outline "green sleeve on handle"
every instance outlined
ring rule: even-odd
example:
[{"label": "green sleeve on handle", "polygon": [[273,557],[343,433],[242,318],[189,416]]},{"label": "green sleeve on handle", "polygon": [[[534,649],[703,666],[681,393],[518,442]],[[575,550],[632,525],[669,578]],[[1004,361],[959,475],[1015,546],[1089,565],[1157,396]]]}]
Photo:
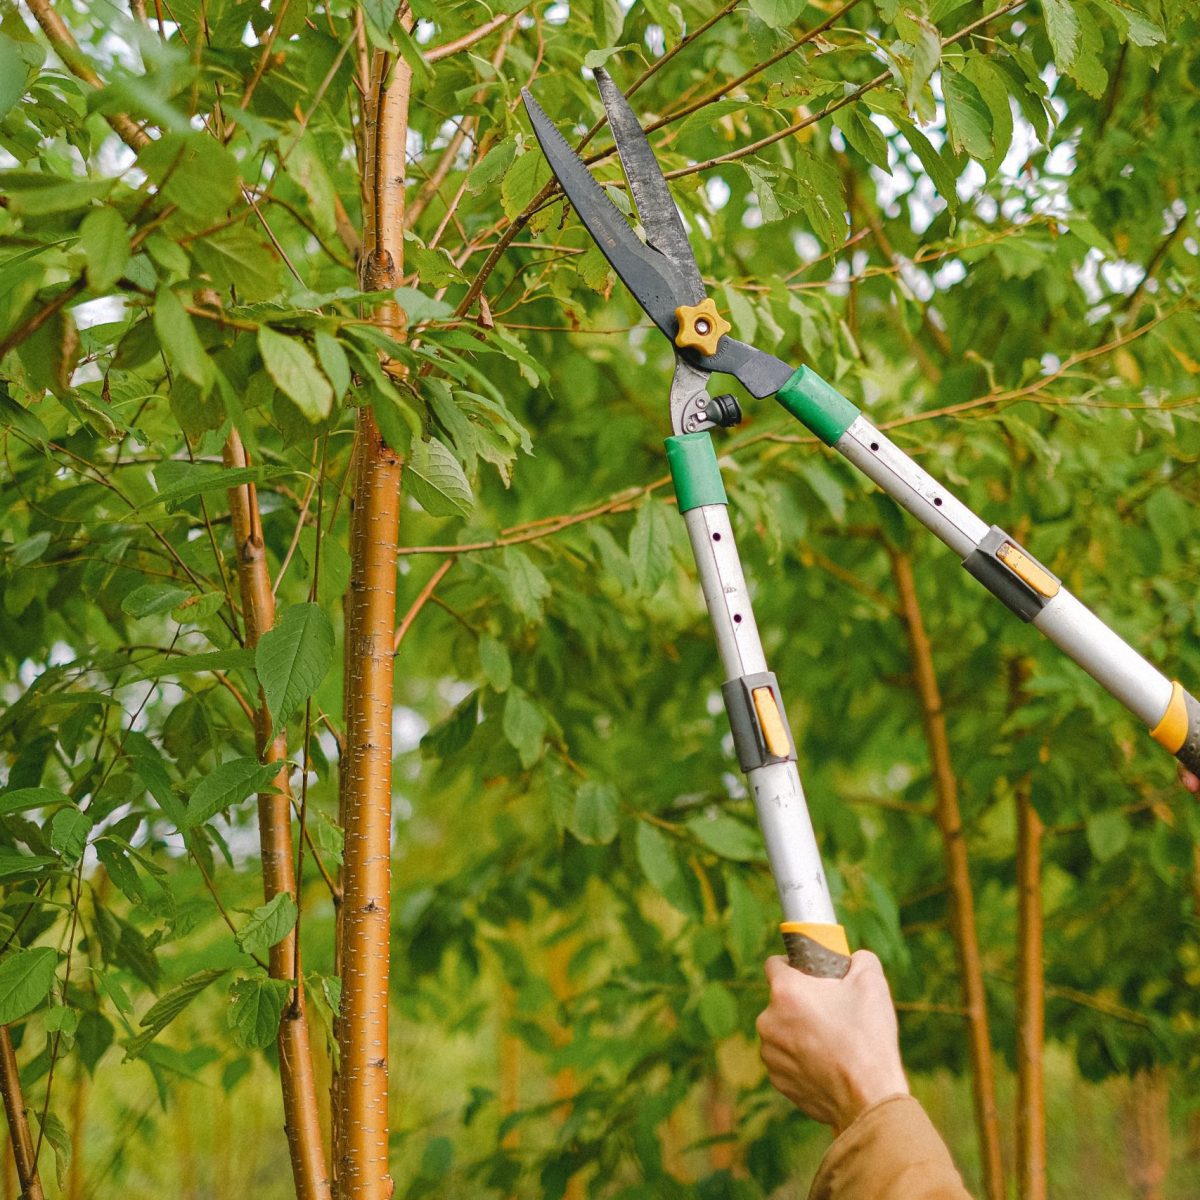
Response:
[{"label": "green sleeve on handle", "polygon": [[826,445],[833,446],[858,416],[860,410],[817,374],[806,367],[800,367],[775,396],[782,406],[822,440]]},{"label": "green sleeve on handle", "polygon": [[667,455],[680,513],[706,505],[724,505],[728,503],[711,439],[707,431],[669,437],[666,441]]}]

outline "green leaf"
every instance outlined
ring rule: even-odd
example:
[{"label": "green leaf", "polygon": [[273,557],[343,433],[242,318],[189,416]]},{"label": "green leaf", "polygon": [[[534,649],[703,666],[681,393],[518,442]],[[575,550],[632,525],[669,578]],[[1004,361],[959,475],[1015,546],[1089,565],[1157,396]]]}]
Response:
[{"label": "green leaf", "polygon": [[527,771],[541,756],[547,725],[545,713],[519,689],[513,688],[507,694],[502,721],[504,735],[511,745],[516,749],[522,765]]},{"label": "green leaf", "polygon": [[1124,0],[1097,0],[1104,11],[1108,13],[1118,31],[1122,41],[1126,41],[1143,48],[1150,48],[1165,42],[1166,34],[1162,27],[1148,15],[1136,9]]},{"label": "green leaf", "polygon": [[475,503],[473,493],[461,466],[450,450],[436,438],[413,441],[404,469],[404,479],[408,492],[426,511],[435,516],[467,515]]},{"label": "green leaf", "polygon": [[130,246],[125,221],[115,209],[108,205],[93,210],[85,217],[80,227],[80,245],[85,257],[88,285],[95,292],[107,292],[124,272],[130,257]]},{"label": "green leaf", "polygon": [[453,711],[447,719],[431,729],[422,737],[420,745],[422,753],[428,757],[446,758],[464,748],[471,738],[477,726],[479,717],[479,691],[472,691]]},{"label": "green leaf", "polygon": [[0,817],[43,807],[57,807],[71,803],[70,799],[62,793],[53,789],[41,787],[27,787],[4,790],[0,794]]},{"label": "green leaf", "polygon": [[503,644],[492,636],[485,634],[480,637],[478,648],[481,666],[490,685],[498,692],[506,692],[512,681],[512,664],[507,650]]},{"label": "green leaf", "polygon": [[468,191],[474,195],[482,195],[500,179],[516,157],[517,147],[515,139],[510,137],[503,140],[489,150],[473,168],[468,178]]},{"label": "green leaf", "polygon": [[334,400],[340,399],[349,390],[351,383],[351,372],[347,356],[338,340],[319,328],[314,335],[314,344],[321,367],[332,386]]},{"label": "green leaf", "polygon": [[74,864],[82,857],[93,825],[92,819],[85,811],[73,807],[62,809],[55,814],[50,825],[50,845],[69,864]]},{"label": "green leaf", "polygon": [[947,132],[949,141],[955,152],[963,152],[980,161],[989,160],[995,151],[991,112],[975,84],[963,72],[947,67],[942,71],[942,87],[947,116]]},{"label": "green leaf", "polygon": [[234,290],[242,303],[269,300],[279,293],[279,268],[273,251],[258,237],[243,225],[196,239],[190,245],[191,252],[217,288],[224,292]]},{"label": "green leaf", "polygon": [[1068,72],[1075,60],[1079,39],[1079,25],[1073,0],[1043,0],[1043,11],[1056,65],[1060,72]]},{"label": "green leaf", "polygon": [[267,789],[282,768],[280,763],[260,763],[256,758],[240,757],[221,763],[193,789],[184,819],[187,827],[192,828],[199,826],[221,811],[244,800],[251,795]]},{"label": "green leaf", "polygon": [[829,248],[836,249],[845,239],[847,227],[845,201],[841,177],[832,165],[806,152],[798,153],[794,178],[799,192],[798,199],[814,231]]},{"label": "green leaf", "polygon": [[61,1192],[65,1191],[72,1161],[73,1141],[70,1133],[61,1119],[55,1113],[38,1111],[35,1112],[44,1141],[51,1146],[54,1156],[56,1181]]},{"label": "green leaf", "polygon": [[1130,826],[1124,814],[1116,810],[1110,809],[1087,817],[1085,828],[1088,844],[1095,858],[1101,862],[1106,862],[1122,851],[1130,840]]},{"label": "green leaf", "polygon": [[258,330],[258,346],[266,369],[280,390],[292,400],[303,415],[310,421],[316,423],[324,419],[330,412],[334,396],[330,383],[320,371],[312,355],[299,338],[286,336],[264,326]]},{"label": "green leaf", "polygon": [[701,1021],[710,1037],[717,1042],[736,1032],[738,1025],[738,1014],[737,1003],[732,993],[718,982],[708,982],[701,992],[698,1004],[698,1010]]},{"label": "green leaf", "polygon": [[408,317],[411,326],[449,318],[453,316],[454,310],[451,305],[415,288],[401,287],[394,290],[393,296]]},{"label": "green leaf", "polygon": [[221,141],[206,131],[192,130],[187,132],[169,132],[151,141],[139,152],[138,165],[158,187],[162,197],[199,221],[218,222],[237,198],[239,187],[239,172],[237,160]]},{"label": "green leaf", "polygon": [[957,190],[955,173],[945,159],[933,146],[928,139],[915,125],[907,124],[902,126],[906,139],[938,192],[946,202],[951,215],[958,211],[959,200]]},{"label": "green leaf", "polygon": [[587,780],[577,790],[568,827],[571,833],[582,842],[590,844],[607,844],[613,841],[618,831],[618,816],[619,800],[615,789],[609,785]]},{"label": "green leaf", "polygon": [[174,465],[183,471],[172,471],[169,478],[175,481],[163,487],[152,499],[142,506],[143,511],[149,504],[163,504],[170,510],[177,507],[187,500],[215,491],[223,491],[252,482],[258,484],[294,473],[290,468],[279,466],[259,466],[240,468],[223,468],[207,464],[193,464],[179,463]]},{"label": "green leaf", "polygon": [[764,931],[768,925],[768,918],[760,902],[743,880],[741,869],[730,869],[725,874],[729,913],[728,920],[727,942],[734,960],[739,966],[746,968],[758,962],[761,956]]},{"label": "green leaf", "polygon": [[505,174],[501,189],[502,204],[506,216],[511,220],[524,210],[549,180],[550,172],[544,157],[538,149],[528,149],[514,161]]},{"label": "green leaf", "polygon": [[666,579],[671,567],[671,517],[665,505],[652,498],[639,507],[630,536],[628,553],[639,588],[644,595],[652,596]]},{"label": "green leaf", "polygon": [[274,1041],[278,1031],[279,1023],[291,990],[289,982],[260,976],[237,979],[231,990],[230,1005],[227,1015],[227,1022],[236,1045],[247,1050],[264,1048]]},{"label": "green leaf", "polygon": [[806,7],[806,0],[750,0],[750,9],[767,25],[776,29],[783,29],[795,22]]},{"label": "green leaf", "polygon": [[736,861],[748,861],[762,858],[764,854],[761,837],[757,830],[726,814],[718,814],[712,817],[698,816],[687,822],[687,828],[701,843],[720,856]]},{"label": "green leaf", "polygon": [[688,915],[694,915],[694,909],[677,853],[671,839],[659,829],[646,820],[640,820],[635,835],[635,848],[638,864],[648,881],[673,905]]},{"label": "green leaf", "polygon": [[16,44],[6,36],[0,35],[0,121],[4,118],[21,99],[25,93],[28,74],[28,68]]},{"label": "green leaf", "polygon": [[334,652],[334,632],[329,618],[319,606],[313,603],[291,605],[278,614],[273,628],[261,637],[256,650],[255,661],[257,673],[275,730],[279,729],[293,714],[305,700],[314,694],[332,665]]},{"label": "green leaf", "polygon": [[139,619],[169,611],[177,607],[191,595],[187,590],[172,585],[156,584],[146,584],[135,588],[122,599],[121,608],[124,613],[134,619]]},{"label": "green leaf", "polygon": [[214,372],[211,360],[197,334],[191,318],[174,292],[168,287],[161,287],[157,292],[153,315],[154,328],[170,365],[205,391],[214,382]]},{"label": "green leaf", "polygon": [[206,989],[214,982],[228,973],[228,968],[213,968],[199,971],[186,979],[161,997],[148,1009],[139,1022],[142,1032],[125,1043],[126,1061],[135,1058]]},{"label": "green leaf", "polygon": [[35,947],[16,951],[0,961],[0,1024],[7,1025],[28,1014],[46,999],[54,982],[58,959],[58,953],[51,947]]},{"label": "green leaf", "polygon": [[288,892],[280,892],[270,901],[254,910],[250,918],[237,934],[237,941],[243,952],[251,955],[264,953],[284,939],[296,925],[298,910],[295,900]]},{"label": "green leaf", "polygon": [[550,594],[550,586],[544,575],[525,551],[509,545],[503,551],[504,579],[510,604],[518,613],[530,620],[541,617],[542,603]]}]

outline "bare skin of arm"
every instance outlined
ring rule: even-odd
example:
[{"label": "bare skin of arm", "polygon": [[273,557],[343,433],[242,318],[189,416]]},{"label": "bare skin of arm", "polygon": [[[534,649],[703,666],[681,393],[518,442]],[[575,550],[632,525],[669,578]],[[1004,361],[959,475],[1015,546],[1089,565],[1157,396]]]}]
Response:
[{"label": "bare skin of arm", "polygon": [[897,1021],[886,978],[877,956],[862,949],[852,956],[850,971],[843,980],[812,978],[794,970],[781,955],[768,959],[766,969],[771,991],[770,1004],[757,1020],[763,1058],[772,1084],[810,1117],[843,1132],[859,1114],[886,1097],[910,1094],[899,1051]]}]

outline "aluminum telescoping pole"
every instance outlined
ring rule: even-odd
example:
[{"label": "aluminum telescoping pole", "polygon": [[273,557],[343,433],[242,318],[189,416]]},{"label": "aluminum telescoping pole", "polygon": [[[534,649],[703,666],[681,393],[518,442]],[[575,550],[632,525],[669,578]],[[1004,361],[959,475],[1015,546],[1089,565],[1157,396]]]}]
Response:
[{"label": "aluminum telescoping pole", "polygon": [[826,443],[837,450],[961,557],[964,567],[1022,620],[1031,623],[1149,727],[1152,736],[1192,771],[1200,774],[1200,703],[1177,682],[1169,680],[1069,592],[1051,572],[1005,531],[982,520],[869,422],[854,405],[808,368],[800,368],[777,394],[781,404]]},{"label": "aluminum telescoping pole", "polygon": [[725,681],[722,690],[739,760],[749,782],[783,912],[782,929],[790,963],[807,974],[839,978],[847,971],[849,952],[845,932],[837,922],[796,763],[795,747],[775,676],[768,671],[728,514],[727,500],[709,433],[704,432],[668,438],[667,450],[679,508],[684,516],[708,610],[711,615]]}]

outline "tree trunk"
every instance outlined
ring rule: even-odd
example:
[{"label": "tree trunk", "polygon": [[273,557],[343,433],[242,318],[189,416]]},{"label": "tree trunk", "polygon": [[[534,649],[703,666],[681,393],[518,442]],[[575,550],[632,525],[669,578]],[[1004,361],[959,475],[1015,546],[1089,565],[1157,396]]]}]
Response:
[{"label": "tree trunk", "polygon": [[[308,1024],[302,986],[296,928],[269,950],[269,967],[272,978],[297,981],[293,999],[281,1018],[277,1042],[286,1134],[297,1200],[329,1200],[331,1189],[323,1144]],[[295,901],[297,892],[291,825],[291,798],[286,734],[271,736],[272,718],[261,695],[255,713],[256,744],[261,761],[285,764],[271,783],[275,790],[258,796],[259,831],[265,900],[287,892]],[[247,646],[252,649],[275,622],[275,607],[255,487],[251,483],[228,491]],[[226,467],[241,468],[250,464],[237,431],[231,432],[223,455]]]},{"label": "tree trunk", "polygon": [[950,918],[959,961],[963,1002],[966,1009],[974,1105],[980,1145],[984,1190],[987,1200],[1005,1200],[1005,1186],[995,1091],[993,1059],[967,852],[945,722],[943,707],[909,557],[901,551],[892,551],[893,573],[899,596],[931,762],[936,803],[936,819],[941,834],[950,896]]},{"label": "tree trunk", "polygon": [[[341,798],[345,836],[342,905],[339,924],[342,993],[338,1032],[340,1068],[336,1086],[336,1184],[339,1200],[390,1200],[394,1186],[388,1170],[388,984],[389,978],[392,716],[396,569],[402,462],[382,437],[371,410],[358,411],[350,543],[352,564],[345,641],[346,700],[344,777]],[[362,285],[367,291],[394,289],[403,271],[404,182],[411,70],[405,62],[375,53],[366,103],[364,176],[370,183],[365,213]],[[404,337],[406,316],[395,302],[387,302],[377,312],[375,321],[395,339]],[[411,29],[411,11],[400,18]]]},{"label": "tree trunk", "polygon": [[1043,1063],[1044,1035],[1043,913],[1040,880],[1043,825],[1030,797],[1031,782],[1023,779],[1017,791],[1018,976],[1017,997],[1017,1063],[1018,1071],[1017,1146],[1018,1194],[1021,1200],[1046,1200],[1046,1131]]},{"label": "tree trunk", "polygon": [[0,1088],[8,1124],[22,1200],[45,1200],[34,1152],[34,1141],[32,1137],[14,1049],[7,1024],[0,1027]]}]

